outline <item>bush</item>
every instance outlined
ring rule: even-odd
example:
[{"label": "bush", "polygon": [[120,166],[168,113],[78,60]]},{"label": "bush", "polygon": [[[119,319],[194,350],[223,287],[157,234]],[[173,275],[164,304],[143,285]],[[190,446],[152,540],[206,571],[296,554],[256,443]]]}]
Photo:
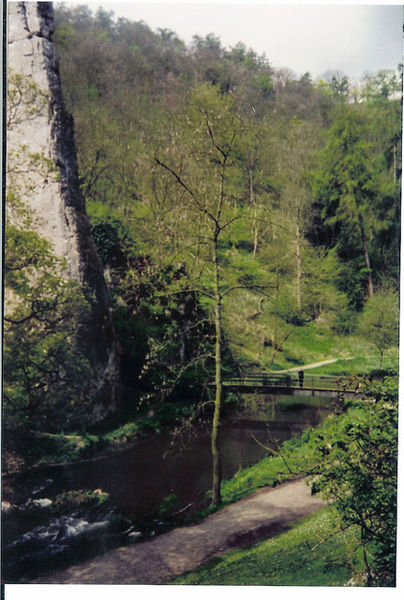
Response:
[{"label": "bush", "polygon": [[398,434],[397,377],[372,384],[364,399],[357,399],[352,402],[354,408],[346,416],[329,420],[326,437],[320,430],[313,433],[319,467],[311,487],[314,493],[321,492],[325,498],[332,499],[344,525],[359,525],[361,533],[361,541],[367,573],[368,585],[395,586],[395,578],[397,479],[397,440]]},{"label": "bush", "polygon": [[17,431],[22,427],[54,431],[79,426],[84,419],[91,388],[91,368],[83,353],[77,336],[88,309],[88,305],[79,284],[63,275],[64,262],[54,255],[51,244],[31,229],[30,213],[21,207],[19,199],[9,194],[8,201],[11,208],[19,215],[21,224],[17,226],[10,223],[6,229],[5,307],[4,322],[4,424],[7,429]]}]

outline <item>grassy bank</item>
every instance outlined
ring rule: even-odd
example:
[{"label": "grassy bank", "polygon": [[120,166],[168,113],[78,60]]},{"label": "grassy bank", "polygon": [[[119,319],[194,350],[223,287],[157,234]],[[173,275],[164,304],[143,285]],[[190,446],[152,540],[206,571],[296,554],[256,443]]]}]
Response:
[{"label": "grassy bank", "polygon": [[[243,303],[244,297],[240,296],[235,304],[237,308],[237,314],[233,313],[226,323],[227,327],[227,338],[231,340],[230,345],[233,355],[242,367],[246,369],[257,368],[261,370],[282,370],[334,358],[342,362],[340,366],[334,367],[335,363],[329,365],[329,369],[314,371],[335,374],[348,374],[365,373],[380,366],[380,356],[374,344],[367,338],[353,334],[339,335],[324,323],[318,322],[309,322],[299,325],[289,325],[281,320],[281,328],[285,333],[283,342],[279,344],[281,350],[275,351],[269,332],[273,331],[274,325],[270,317],[264,312],[252,323],[246,327],[245,323],[248,313],[253,311],[254,302],[246,307]],[[398,349],[392,349],[385,354],[383,361],[383,368],[397,368],[398,360]],[[356,330],[353,323],[352,331]]]},{"label": "grassy bank", "polygon": [[357,529],[351,528],[342,532],[338,526],[335,516],[330,508],[325,508],[312,515],[293,524],[289,530],[279,535],[244,549],[230,552],[223,556],[216,558],[194,571],[178,578],[171,583],[179,585],[212,585],[319,586],[342,586],[352,579],[358,584],[363,565],[361,554],[357,549],[359,538]]},{"label": "grassy bank", "polygon": [[[380,359],[376,353],[371,351],[367,353],[352,352],[352,358],[340,358],[335,362],[310,369],[310,374],[339,375],[366,375],[370,374],[374,371],[379,369]],[[396,372],[398,368],[398,349],[394,348],[385,353],[382,369],[386,371],[391,370]]]},{"label": "grassy bank", "polygon": [[308,474],[318,491],[324,490],[336,503],[308,518],[291,524],[289,531],[245,549],[231,552],[176,580],[178,584],[229,585],[292,585],[311,586],[372,585],[395,586],[395,532],[397,429],[397,381],[395,376],[372,382],[365,398],[346,400],[345,405],[316,428],[306,430],[300,438],[286,441],[273,456],[269,456],[250,468],[242,470],[222,486],[224,502],[233,502],[266,485],[275,485],[298,474]]},{"label": "grassy bank", "polygon": [[[285,441],[279,449],[271,451],[264,459],[252,466],[238,471],[232,479],[222,482],[222,492],[223,502],[227,504],[238,500],[265,486],[274,486],[303,474],[309,475],[316,467],[318,460],[318,454],[312,434],[313,429],[308,428],[300,437]],[[343,415],[332,415],[314,430],[323,434],[326,440],[338,419],[348,422],[360,414],[360,409],[351,406]],[[350,402],[347,401],[347,408]]]}]

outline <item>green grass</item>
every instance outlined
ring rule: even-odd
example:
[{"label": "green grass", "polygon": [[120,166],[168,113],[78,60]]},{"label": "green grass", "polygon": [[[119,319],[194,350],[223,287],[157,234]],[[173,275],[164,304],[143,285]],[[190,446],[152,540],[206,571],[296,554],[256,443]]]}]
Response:
[{"label": "green grass", "polygon": [[294,478],[299,471],[307,466],[310,459],[308,455],[309,448],[301,450],[301,448],[294,453],[284,453],[285,460],[293,472],[290,472],[283,459],[279,456],[267,456],[258,463],[246,469],[243,469],[236,473],[233,478],[222,483],[222,499],[225,504],[236,501],[264,486],[275,486],[284,481]]},{"label": "green grass", "polygon": [[[379,368],[380,362],[380,358],[375,352],[364,355],[359,355],[346,359],[340,359],[333,363],[310,369],[310,374],[344,375],[348,375],[369,374],[374,370]],[[383,362],[383,369],[398,369],[398,348],[391,348],[385,355]]]},{"label": "green grass", "polygon": [[[268,310],[264,302],[262,312],[258,314],[260,295],[254,292],[242,290],[233,294],[227,301],[225,309],[225,324],[226,336],[230,343],[231,350],[234,357],[244,369],[279,370],[322,361],[333,358],[340,359],[342,363],[315,372],[334,374],[353,374],[366,372],[379,367],[380,356],[376,348],[368,339],[355,335],[340,335],[334,332],[326,322],[313,321],[297,326],[275,318]],[[384,369],[396,366],[398,351],[387,352],[383,362]],[[271,344],[275,336],[282,346],[282,351],[275,352]],[[344,364],[348,358],[355,359]],[[255,313],[256,319],[250,319]]]},{"label": "green grass", "polygon": [[[221,486],[222,506],[235,502],[265,486],[270,486],[274,487],[281,483],[310,472],[317,465],[318,457],[315,443],[313,443],[312,434],[313,429],[307,428],[301,436],[285,441],[277,453],[270,454],[252,466],[239,470],[231,479],[223,481]],[[314,429],[320,431],[327,439],[329,430],[334,427],[335,418],[342,419],[349,421],[354,418],[360,413],[360,409],[351,406],[346,413],[337,417],[333,414]],[[212,513],[216,509],[208,508],[195,515],[191,520],[202,518]]]},{"label": "green grass", "polygon": [[216,558],[196,570],[181,576],[170,583],[178,585],[219,585],[282,586],[342,586],[352,578],[358,579],[364,566],[360,555],[356,549],[359,539],[359,532],[354,527],[341,532],[331,508],[325,508],[306,518],[295,522],[287,532],[244,549],[232,551],[221,557]]},{"label": "green grass", "polygon": [[[330,506],[311,516],[292,524],[286,532],[245,549],[239,549],[218,557],[196,570],[182,576],[171,582],[176,584],[203,585],[333,586],[341,586],[352,580],[358,585],[366,585],[363,578],[364,566],[359,549],[359,531],[353,527],[341,532],[336,514]],[[308,473],[318,464],[318,453],[311,429],[307,429],[300,437],[285,441],[277,455],[270,455],[251,467],[241,470],[231,479],[222,483],[223,506],[238,500],[265,486],[274,486],[299,474]],[[362,414],[361,407],[347,400],[347,411],[339,415],[332,415],[316,428],[328,440],[337,420],[352,423]]]},{"label": "green grass", "polygon": [[338,337],[316,326],[315,323],[310,323],[306,325],[294,327],[293,332],[289,339],[287,346],[298,347],[309,356],[326,356],[330,355],[338,344]]}]

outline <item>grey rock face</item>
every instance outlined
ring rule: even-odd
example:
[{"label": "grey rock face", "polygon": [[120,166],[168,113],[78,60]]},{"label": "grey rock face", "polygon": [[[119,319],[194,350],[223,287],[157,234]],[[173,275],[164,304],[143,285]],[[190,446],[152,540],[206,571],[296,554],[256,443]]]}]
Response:
[{"label": "grey rock face", "polygon": [[67,275],[81,282],[86,291],[91,304],[91,314],[81,328],[80,341],[93,370],[94,396],[88,408],[88,423],[95,423],[104,419],[107,415],[116,411],[119,402],[118,351],[108,303],[108,296],[101,265],[91,236],[83,198],[80,193],[76,155],[73,132],[73,120],[64,107],[59,76],[58,63],[52,38],[53,32],[53,8],[50,2],[13,2],[8,4],[8,69],[10,74],[20,74],[36,85],[48,98],[46,109],[32,117],[16,119],[7,132],[8,155],[18,154],[20,148],[32,155],[40,155],[56,168],[52,176],[40,169],[29,169],[24,175],[24,169],[15,177],[19,179],[20,189],[19,195],[35,217],[35,226],[39,233],[52,243],[55,254],[65,260]]}]

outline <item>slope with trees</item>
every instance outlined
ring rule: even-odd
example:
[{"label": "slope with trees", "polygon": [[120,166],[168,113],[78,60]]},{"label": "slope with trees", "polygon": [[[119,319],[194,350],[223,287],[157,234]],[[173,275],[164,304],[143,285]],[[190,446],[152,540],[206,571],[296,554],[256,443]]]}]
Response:
[{"label": "slope with trees", "polygon": [[[323,81],[313,82],[309,73],[297,80],[292,73],[274,70],[266,58],[240,44],[226,50],[214,34],[195,38],[188,48],[169,30],[152,31],[145,23],[118,19],[101,9],[94,15],[86,8],[69,8],[57,7],[56,41],[60,52],[64,92],[75,119],[82,187],[115,304],[115,320],[125,354],[127,411],[133,416],[152,407],[154,414],[169,411],[170,403],[184,394],[197,392],[191,381],[216,380],[213,452],[221,402],[221,377],[226,364],[234,368],[266,368],[301,360],[294,354],[298,338],[310,325],[315,336],[354,333],[358,316],[368,297],[388,283],[397,289],[397,235],[389,236],[396,226],[399,197],[398,131],[401,127],[396,92],[398,77],[384,72],[368,79],[362,92],[355,94],[344,74],[330,72]],[[383,119],[390,124],[381,138],[377,130]],[[184,317],[184,302],[193,307],[191,320]],[[186,341],[192,329],[195,338],[190,347]],[[130,341],[135,333],[139,342],[136,350]],[[219,498],[216,484],[215,503]]]},{"label": "slope with trees", "polygon": [[[122,350],[121,377],[125,400],[117,424],[135,421],[177,429],[204,417],[210,418],[213,465],[212,506],[221,504],[220,423],[228,405],[223,396],[223,377],[227,372],[287,368],[374,344],[381,362],[389,349],[397,347],[401,122],[400,73],[384,71],[369,77],[358,92],[341,73],[330,73],[315,83],[309,73],[297,79],[292,72],[274,69],[266,58],[240,43],[225,49],[216,35],[195,36],[189,48],[168,28],[154,32],[143,22],[131,22],[100,9],[94,14],[86,7],[69,7],[56,5],[56,43],[60,57],[63,92],[75,120],[80,182],[91,224],[91,229],[108,284],[116,330]],[[30,215],[22,210],[16,193],[10,190],[9,207],[20,212],[20,227],[8,226],[6,289],[18,299],[6,314],[6,422],[11,431],[27,423],[41,433],[76,429],[86,392],[88,366],[77,350],[73,333],[77,320],[85,315],[86,303],[78,288],[63,279],[61,265],[43,239],[31,230]],[[324,462],[318,488],[332,496],[332,484],[348,481],[345,463],[335,471],[342,450],[347,461],[353,459],[337,436],[350,436],[356,445],[369,423],[335,434],[335,444]],[[22,102],[36,111],[27,93],[10,98],[10,117],[15,105]],[[387,407],[379,403],[371,415],[379,425]],[[363,517],[343,503],[346,518],[356,521]],[[378,450],[383,453],[393,438],[394,424]],[[380,532],[368,527],[365,515],[364,536]],[[214,382],[214,395],[207,384]]]}]

